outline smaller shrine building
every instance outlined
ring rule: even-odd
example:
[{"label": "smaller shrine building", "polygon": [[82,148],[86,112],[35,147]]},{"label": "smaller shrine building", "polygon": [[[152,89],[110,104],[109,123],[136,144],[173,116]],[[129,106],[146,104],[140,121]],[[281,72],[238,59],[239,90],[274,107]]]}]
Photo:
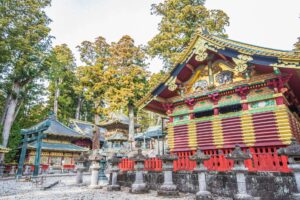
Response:
[{"label": "smaller shrine building", "polygon": [[[82,134],[66,126],[57,120],[54,115],[50,115],[47,119],[32,127],[32,128],[37,127],[41,124],[48,122],[50,122],[49,128],[42,133],[47,136],[42,141],[41,163],[43,170],[47,170],[50,165],[54,167],[66,169],[74,169],[75,165],[75,160],[80,154],[82,152],[88,151],[90,147],[88,143],[81,146],[76,144],[84,144],[80,142],[82,141],[90,140],[90,136]],[[28,150],[26,160],[26,164],[32,165],[34,163],[37,145],[36,141],[28,144]]]}]

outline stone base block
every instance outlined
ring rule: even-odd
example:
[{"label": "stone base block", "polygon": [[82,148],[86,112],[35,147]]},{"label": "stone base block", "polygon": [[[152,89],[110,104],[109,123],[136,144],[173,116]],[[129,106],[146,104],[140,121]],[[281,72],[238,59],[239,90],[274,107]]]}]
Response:
[{"label": "stone base block", "polygon": [[144,183],[140,183],[142,184],[132,184],[132,186],[130,190],[131,193],[137,194],[148,193],[149,189],[148,189],[146,184]]},{"label": "stone base block", "polygon": [[107,186],[108,185],[108,181],[106,180],[99,180],[98,184],[101,186]]},{"label": "stone base block", "polygon": [[251,195],[245,194],[235,194],[233,199],[236,200],[258,200],[261,198],[257,197],[252,197]]},{"label": "stone base block", "polygon": [[210,192],[206,191],[201,191],[197,192],[196,196],[196,200],[213,200],[213,198]]},{"label": "stone base block", "polygon": [[179,195],[179,193],[177,189],[176,185],[172,184],[173,185],[162,185],[157,192],[157,193],[159,196],[163,196],[178,197]]},{"label": "stone base block", "polygon": [[108,185],[107,188],[108,191],[120,191],[121,190],[121,186],[119,185]]},{"label": "stone base block", "polygon": [[291,199],[294,200],[300,200],[300,193],[294,193],[291,195]]},{"label": "stone base block", "polygon": [[89,188],[92,189],[101,189],[103,187],[99,185],[89,185]]}]

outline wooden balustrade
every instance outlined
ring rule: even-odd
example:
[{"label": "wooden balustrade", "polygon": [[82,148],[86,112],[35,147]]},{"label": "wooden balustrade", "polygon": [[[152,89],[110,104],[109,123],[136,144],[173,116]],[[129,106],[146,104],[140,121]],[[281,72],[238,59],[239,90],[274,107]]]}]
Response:
[{"label": "wooden balustrade", "polygon": [[[277,151],[278,147],[251,147],[253,148],[248,148],[252,156],[252,159],[246,160],[244,165],[251,171],[267,171],[284,172],[288,172],[292,171],[288,168],[288,160],[286,156],[278,156]],[[224,149],[220,150],[206,150],[202,151],[207,155],[211,155],[210,159],[204,162],[205,167],[210,171],[231,171],[233,166],[233,161],[225,159],[225,155],[231,153],[233,149]],[[196,161],[189,161],[189,156],[193,155],[196,151],[188,151],[186,152],[175,152],[178,156],[178,160],[174,161],[174,171],[192,171],[196,166]],[[151,158],[145,161],[145,170],[150,171],[162,171],[162,162],[157,158]],[[118,165],[122,171],[130,171],[134,170],[134,162],[126,158]],[[245,151],[247,149],[242,149]]]}]

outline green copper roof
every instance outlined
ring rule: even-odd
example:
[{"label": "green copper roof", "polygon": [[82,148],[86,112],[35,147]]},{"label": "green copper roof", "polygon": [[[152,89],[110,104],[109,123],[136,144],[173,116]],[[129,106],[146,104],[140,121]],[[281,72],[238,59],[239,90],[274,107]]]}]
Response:
[{"label": "green copper roof", "polygon": [[153,126],[149,127],[146,131],[147,132],[137,134],[134,138],[136,140],[148,140],[152,138],[164,137],[163,136],[163,135],[162,131],[161,126]]},{"label": "green copper roof", "polygon": [[74,130],[70,128],[58,121],[54,115],[50,115],[48,118],[32,127],[25,130],[29,131],[38,127],[42,124],[51,122],[49,128],[44,131],[45,134],[54,135],[71,137],[84,138],[89,138],[88,136],[81,134]]},{"label": "green copper roof", "polygon": [[[54,143],[50,143],[42,142],[42,150],[63,151],[80,152],[86,151],[89,149],[72,144]],[[28,144],[28,147],[31,148],[36,149],[37,143],[35,142],[31,142],[33,143]]]}]

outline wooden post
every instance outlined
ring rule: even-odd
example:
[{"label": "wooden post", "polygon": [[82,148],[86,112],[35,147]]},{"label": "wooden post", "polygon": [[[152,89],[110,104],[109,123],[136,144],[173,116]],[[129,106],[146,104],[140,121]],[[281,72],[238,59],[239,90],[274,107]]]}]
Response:
[{"label": "wooden post", "polygon": [[21,177],[23,173],[23,168],[26,154],[27,148],[27,139],[28,137],[26,133],[24,136],[22,148],[20,157],[18,167],[17,174],[17,178]]}]

